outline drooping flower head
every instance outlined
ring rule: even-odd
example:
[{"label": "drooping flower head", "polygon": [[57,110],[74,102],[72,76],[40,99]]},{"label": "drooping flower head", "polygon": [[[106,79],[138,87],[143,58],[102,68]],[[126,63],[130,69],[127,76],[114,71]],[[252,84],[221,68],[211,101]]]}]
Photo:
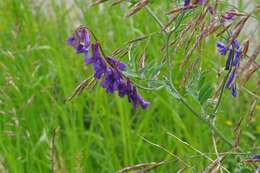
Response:
[{"label": "drooping flower head", "polygon": [[[132,103],[135,109],[140,106],[144,109],[148,107],[149,103],[142,98],[138,93],[136,88],[133,84],[128,78],[124,76],[122,72],[126,69],[126,65],[118,60],[112,57],[105,57],[100,51],[100,44],[98,43],[91,44],[90,37],[89,31],[84,27],[79,27],[75,32],[72,37],[67,40],[68,44],[75,49],[77,53],[85,53],[85,61],[86,65],[93,65],[94,77],[97,81],[101,81],[101,87],[105,89],[107,93],[113,93],[117,91],[119,96],[122,97],[127,96],[130,103]],[[89,56],[89,50],[90,44],[92,51],[92,56]]]}]

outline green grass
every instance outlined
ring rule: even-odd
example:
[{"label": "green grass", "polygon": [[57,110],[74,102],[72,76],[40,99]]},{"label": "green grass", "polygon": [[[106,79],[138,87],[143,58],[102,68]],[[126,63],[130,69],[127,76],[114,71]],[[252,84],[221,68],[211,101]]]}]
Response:
[{"label": "green grass", "polygon": [[[53,1],[41,4],[37,1],[33,2],[29,0],[8,0],[0,2],[0,163],[0,172],[18,173],[23,172],[38,173],[55,172],[77,172],[97,173],[114,172],[126,166],[146,162],[155,162],[172,158],[169,154],[145,141],[142,137],[161,146],[179,156],[188,164],[194,167],[187,172],[197,172],[203,170],[210,162],[202,157],[192,157],[197,153],[168,135],[167,132],[171,132],[204,153],[215,153],[209,128],[190,113],[185,106],[173,98],[164,90],[151,92],[139,89],[143,96],[151,102],[151,106],[146,110],[139,109],[134,111],[126,99],[122,99],[115,95],[109,95],[98,86],[91,90],[85,90],[83,94],[69,102],[63,102],[73,91],[80,81],[91,75],[91,69],[84,66],[83,57],[76,55],[73,49],[66,45],[66,40],[76,27],[80,24],[87,26],[97,35],[105,50],[106,54],[110,54],[124,43],[139,36],[158,31],[158,27],[149,14],[144,10],[130,18],[123,17],[128,9],[126,5],[112,7],[108,4],[87,9],[87,2],[78,1],[71,5],[63,1],[59,5]],[[218,128],[228,139],[234,139],[233,130],[236,123],[242,116],[246,119],[252,102],[254,98],[240,88],[238,98],[232,98],[229,91],[225,91],[216,122]],[[201,66],[209,71],[206,76],[214,87],[218,82],[216,78],[216,70],[224,66],[224,59],[215,53],[215,38],[213,38],[203,45],[202,53],[196,52],[193,57],[198,56],[201,60]],[[257,152],[253,147],[259,146],[259,105],[257,105],[255,115],[251,124],[247,126],[247,121],[242,122],[241,147],[244,151]],[[160,50],[165,40],[159,35],[155,35],[149,42],[141,42],[132,54],[139,59],[147,43],[147,64],[154,59],[157,63],[164,57]],[[158,173],[175,172],[184,167],[183,163],[174,160],[152,171]],[[248,158],[231,155],[224,161],[225,165],[232,173],[240,167],[249,167],[239,162],[239,159]],[[163,5],[154,2],[150,7],[160,16],[162,12],[171,7],[170,2]],[[230,151],[230,147],[217,137],[217,144],[219,152]],[[256,88],[256,75],[245,87],[259,94]],[[176,67],[173,72],[178,88],[181,75]],[[190,95],[188,100],[195,110],[201,111]],[[120,60],[130,64],[127,55]],[[180,51],[177,61],[179,63],[184,52]],[[209,155],[212,159],[216,159],[216,155]],[[162,17],[162,21],[166,22],[166,18]]]}]

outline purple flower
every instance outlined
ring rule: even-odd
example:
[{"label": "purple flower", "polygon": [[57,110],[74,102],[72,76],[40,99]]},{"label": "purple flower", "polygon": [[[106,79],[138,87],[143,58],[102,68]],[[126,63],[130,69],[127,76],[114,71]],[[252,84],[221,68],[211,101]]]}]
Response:
[{"label": "purple flower", "polygon": [[139,95],[138,94],[135,86],[133,86],[131,82],[128,79],[127,84],[127,89],[128,101],[133,104],[135,109],[139,108],[137,107],[140,106],[144,109],[148,107],[150,103],[146,101]]},{"label": "purple flower", "polygon": [[226,55],[227,51],[226,45],[223,43],[219,41],[218,41],[216,46],[218,50],[218,53],[219,51],[220,55],[224,55],[222,56]]},{"label": "purple flower", "polygon": [[233,97],[236,97],[237,96],[236,87],[235,81],[236,77],[235,75],[237,75],[235,73],[236,69],[233,69],[233,70],[230,74],[228,79],[226,83],[226,87],[227,89],[231,89],[232,92],[231,93]]},{"label": "purple flower", "polygon": [[119,85],[118,86],[118,95],[121,97],[125,97],[123,96],[127,95],[127,90],[128,92],[127,87],[127,85],[125,81],[121,81]]},{"label": "purple flower", "polygon": [[233,58],[234,54],[234,50],[230,50],[229,53],[227,61],[226,60],[225,70],[229,70],[231,62]]},{"label": "purple flower", "polygon": [[222,15],[222,18],[225,20],[231,20],[235,19],[236,15],[237,14],[235,10],[231,10],[229,11],[224,15]]},{"label": "purple flower", "polygon": [[[226,45],[222,42],[218,41],[216,46],[218,50],[219,54],[223,56],[227,54],[227,52],[229,52],[228,57],[226,61],[225,70],[229,70],[230,68],[231,62],[233,66],[239,66],[240,62],[240,57],[242,52],[241,50],[240,43],[236,38],[232,43],[229,49],[227,49]],[[234,60],[233,58],[234,56]]]},{"label": "purple flower", "polygon": [[233,97],[236,97],[237,95],[235,79],[236,79],[236,71],[240,64],[240,59],[242,52],[241,48],[240,43],[236,38],[232,43],[230,47],[229,46],[229,50],[224,43],[218,41],[216,46],[220,55],[226,55],[228,51],[228,57],[226,61],[225,68],[225,70],[232,70],[225,85],[225,86],[227,89],[231,89],[231,93]]},{"label": "purple flower", "polygon": [[235,70],[233,70],[230,74],[226,83],[226,88],[231,88],[232,83],[234,83],[235,77]]},{"label": "purple flower", "polygon": [[[101,85],[108,93],[112,93],[118,91],[118,95],[121,97],[127,96],[130,103],[132,103],[135,109],[140,106],[145,109],[149,106],[149,102],[145,101],[137,92],[136,88],[128,78],[124,77],[122,71],[125,71],[126,65],[118,60],[114,58],[110,57],[103,57],[100,51],[100,47],[99,43],[91,44],[89,31],[84,27],[80,27],[75,31],[74,35],[70,37],[66,42],[75,49],[77,53],[85,53],[85,61],[86,65],[93,65],[94,72],[94,77],[97,81],[102,79]],[[90,44],[92,49],[92,57],[89,56],[89,50]]]},{"label": "purple flower", "polygon": [[138,99],[139,103],[143,109],[145,109],[151,104],[149,102],[144,100],[140,95],[138,95]]},{"label": "purple flower", "polygon": [[105,90],[106,88],[106,92],[111,93],[116,92],[114,91],[118,90],[119,85],[123,82],[121,75],[118,71],[110,67],[109,67],[105,73],[105,78],[103,82],[102,81],[101,85]]},{"label": "purple flower", "polygon": [[124,71],[126,67],[126,65],[118,60],[115,59],[111,57],[108,57],[107,59],[109,63],[110,63],[118,69],[122,71]]},{"label": "purple flower", "polygon": [[235,54],[235,56],[232,64],[234,67],[238,67],[240,64],[240,59],[242,52],[241,50],[237,50]]},{"label": "purple flower", "polygon": [[232,84],[231,88],[232,92],[232,96],[235,97],[237,96],[236,85],[234,84],[236,83]]},{"label": "purple flower", "polygon": [[102,87],[106,89],[106,92],[111,93],[118,91],[118,95],[121,97],[128,96],[128,101],[133,104],[134,108],[135,109],[136,109],[140,106],[145,109],[146,108],[149,106],[149,102],[145,101],[137,92],[137,91],[136,87],[132,84],[130,80],[125,81],[121,75],[119,71],[110,67],[105,74],[105,78],[103,82],[101,84]]},{"label": "purple flower", "polygon": [[88,28],[83,27],[79,27],[75,32],[73,36],[70,37],[67,41],[67,43],[75,49],[77,53],[83,53],[88,54],[88,49],[90,46],[90,35],[88,30],[86,29]]},{"label": "purple flower", "polygon": [[205,3],[205,0],[199,0],[199,4],[202,5]]},{"label": "purple flower", "polygon": [[236,38],[232,43],[233,48],[235,49],[239,49],[240,47],[240,43]]},{"label": "purple flower", "polygon": [[189,6],[190,2],[190,0],[184,0],[184,7]]},{"label": "purple flower", "polygon": [[104,73],[105,74],[107,71],[107,67],[106,63],[102,57],[100,53],[100,48],[98,47],[100,47],[98,43],[94,44],[92,44],[92,48],[93,56],[89,58],[89,57],[86,56],[85,58],[85,62],[87,65],[92,64],[93,64],[93,67],[95,72],[94,76],[96,79],[100,79]]}]

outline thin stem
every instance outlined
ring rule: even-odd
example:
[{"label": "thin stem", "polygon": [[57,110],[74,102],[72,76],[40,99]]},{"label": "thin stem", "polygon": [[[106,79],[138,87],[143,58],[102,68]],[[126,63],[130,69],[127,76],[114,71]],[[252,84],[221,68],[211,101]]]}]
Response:
[{"label": "thin stem", "polygon": [[[207,155],[191,145],[189,143],[182,140],[178,137],[172,133],[168,132],[166,133],[171,136],[172,137],[173,137],[183,144],[190,148],[199,154],[203,157],[207,159],[212,162],[214,162],[214,160],[213,160]],[[226,172],[230,173],[226,168],[221,165],[221,169],[223,168]],[[219,157],[218,158],[219,160]]]},{"label": "thin stem", "polygon": [[160,27],[161,28],[165,27],[164,26],[162,22],[160,20],[148,6],[145,6],[145,8],[147,11],[151,16],[152,18],[153,16],[153,18]]},{"label": "thin stem", "polygon": [[258,100],[260,100],[260,96],[256,95],[256,94],[249,90],[245,87],[242,87],[242,89],[248,93],[250,95],[254,97]]},{"label": "thin stem", "polygon": [[[95,41],[99,43],[99,41],[95,34],[93,33],[95,32],[91,32],[93,31],[89,29],[89,30],[93,37]],[[104,50],[102,48],[101,43],[99,47],[102,54],[104,58],[108,58],[107,57],[105,54]]]},{"label": "thin stem", "polygon": [[169,87],[170,87],[172,91],[176,91],[179,98],[179,99],[184,106],[186,106],[187,109],[189,109],[189,111],[193,113],[196,117],[209,126],[209,128],[213,130],[222,140],[228,144],[228,145],[233,146],[233,143],[228,140],[210,121],[202,116],[193,109],[184,99],[179,93],[173,86],[172,79],[172,71],[171,60],[169,54],[169,42],[171,35],[180,25],[182,19],[185,13],[182,13],[182,15],[180,18],[180,19],[176,25],[176,26],[171,32],[167,33],[166,44],[166,58],[168,66],[168,77],[169,82],[165,81],[168,83],[169,83]]},{"label": "thin stem", "polygon": [[172,89],[170,90],[176,91],[178,96],[178,98],[183,105],[195,116],[204,123],[208,125],[209,128],[214,131],[214,133],[218,136],[226,143],[231,146],[233,146],[233,142],[229,141],[214,125],[210,120],[202,116],[191,107],[179,93],[173,86],[171,82],[167,82],[169,87]]},{"label": "thin stem", "polygon": [[225,86],[229,76],[232,71],[232,65],[234,57],[234,51],[235,51],[233,48],[232,53],[233,51],[232,56],[232,57],[228,73],[227,74],[225,77],[222,85],[220,94],[216,105],[211,115],[213,116],[213,120],[217,112],[221,102],[224,91]]},{"label": "thin stem", "polygon": [[171,84],[172,82],[172,71],[171,60],[169,54],[169,42],[171,35],[173,32],[171,32],[167,34],[166,43],[166,54],[168,69],[168,77],[170,81]]},{"label": "thin stem", "polygon": [[168,77],[170,81],[171,84],[172,82],[172,68],[171,59],[169,55],[169,44],[172,33],[173,33],[177,30],[180,25],[182,20],[185,13],[183,12],[181,15],[180,20],[179,18],[178,22],[173,30],[168,33],[167,32],[166,47],[166,55],[168,67]]},{"label": "thin stem", "polygon": [[190,165],[180,158],[179,156],[163,147],[157,144],[150,141],[142,136],[141,137],[142,139],[152,145],[164,151],[174,158],[175,158],[184,164],[185,166],[190,167],[192,166]]},{"label": "thin stem", "polygon": [[180,99],[180,100],[183,104],[184,105],[199,119],[203,122],[209,126],[209,128],[213,130],[215,134],[219,136],[222,140],[228,144],[228,145],[233,146],[233,142],[229,141],[214,125],[207,119],[203,117],[198,113],[194,110],[193,109],[181,96]]}]

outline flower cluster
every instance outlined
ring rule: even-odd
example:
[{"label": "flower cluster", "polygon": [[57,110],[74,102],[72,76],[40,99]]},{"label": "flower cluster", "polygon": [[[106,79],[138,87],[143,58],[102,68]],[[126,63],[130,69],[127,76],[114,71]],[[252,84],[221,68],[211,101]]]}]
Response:
[{"label": "flower cluster", "polygon": [[223,43],[218,41],[216,46],[220,55],[225,56],[228,52],[228,57],[226,61],[225,70],[231,70],[230,74],[226,83],[226,88],[231,89],[232,91],[232,96],[235,97],[237,96],[235,80],[237,76],[236,75],[237,68],[239,67],[240,63],[240,59],[242,52],[242,50],[239,42],[236,38],[232,43],[230,47],[228,49],[227,46]]},{"label": "flower cluster", "polygon": [[[105,57],[101,54],[100,45],[99,43],[95,43],[91,44],[90,38],[90,34],[87,28],[83,27],[79,27],[71,37],[67,41],[69,45],[75,49],[77,53],[81,53],[85,54],[85,61],[86,65],[93,64],[94,74],[94,78],[97,80],[101,80],[101,86],[105,89],[107,93],[112,93],[118,91],[118,95],[121,97],[127,96],[130,103],[132,103],[135,109],[140,106],[145,109],[149,106],[149,102],[145,101],[138,93],[136,88],[133,84],[128,78],[124,76],[122,72],[126,69],[126,65],[118,60],[117,60],[112,57]],[[89,50],[90,46],[92,50],[92,56],[89,55]]]}]

